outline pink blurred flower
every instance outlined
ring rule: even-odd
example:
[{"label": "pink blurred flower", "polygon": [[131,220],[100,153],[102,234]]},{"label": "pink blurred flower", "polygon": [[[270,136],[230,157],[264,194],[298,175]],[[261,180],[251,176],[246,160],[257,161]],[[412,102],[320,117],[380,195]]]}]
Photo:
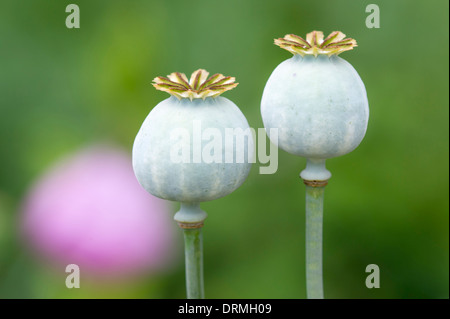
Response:
[{"label": "pink blurred flower", "polygon": [[27,195],[24,206],[22,224],[24,237],[34,251],[52,262],[62,265],[77,264],[80,268],[81,273],[104,277],[117,276],[122,277],[163,268],[172,259],[174,252],[173,240],[174,234],[173,224],[167,202],[153,196],[143,190],[136,180],[129,155],[111,147],[91,147],[65,160],[53,167],[38,180]]}]

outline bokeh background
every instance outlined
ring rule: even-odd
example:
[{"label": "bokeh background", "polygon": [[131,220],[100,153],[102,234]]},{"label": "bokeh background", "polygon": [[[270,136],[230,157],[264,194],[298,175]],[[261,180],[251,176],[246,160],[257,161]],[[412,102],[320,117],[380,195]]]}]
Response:
[{"label": "bokeh background", "polygon": [[[182,238],[177,236],[174,258],[165,270],[149,274],[144,279],[113,283],[82,281],[81,289],[66,289],[64,268],[52,268],[35,256],[19,232],[24,199],[35,181],[62,157],[99,142],[113,143],[130,154],[134,137],[148,112],[168,95],[150,86],[153,77],[177,71],[189,74],[200,67],[212,72],[235,76],[240,85],[224,95],[240,107],[253,128],[263,127],[259,109],[260,100],[265,83],[274,68],[291,54],[273,45],[273,39],[289,33],[304,35],[311,30],[342,31],[358,41],[358,48],[341,55],[354,66],[366,85],[371,111],[367,136],[353,153],[327,161],[333,176],[326,190],[324,225],[324,282],[326,298],[449,298],[449,189],[448,0],[418,1],[364,1],[238,0],[216,1],[93,1],[5,0],[0,6],[0,298],[185,298]],[[204,230],[205,288],[207,298],[305,298],[304,235],[304,186],[298,176],[306,160],[279,151],[279,171],[273,175],[259,175],[257,162],[245,184],[230,196],[201,205],[209,214]],[[366,6],[371,3],[379,4],[382,24],[378,30],[365,28]],[[381,269],[381,289],[367,289],[365,267],[373,262]],[[81,29],[67,29],[65,8],[71,2],[80,6]],[[171,217],[177,209],[175,203],[168,213]]]}]

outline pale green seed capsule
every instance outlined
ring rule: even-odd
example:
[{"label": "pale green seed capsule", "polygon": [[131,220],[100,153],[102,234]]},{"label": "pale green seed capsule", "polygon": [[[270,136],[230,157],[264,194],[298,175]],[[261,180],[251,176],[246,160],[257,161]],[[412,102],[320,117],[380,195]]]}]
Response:
[{"label": "pale green seed capsule", "polygon": [[173,96],[158,104],[149,114],[142,125],[136,137],[133,148],[133,168],[138,181],[150,193],[160,198],[187,203],[196,203],[220,198],[237,189],[246,179],[250,171],[252,159],[247,157],[243,162],[227,162],[227,153],[234,154],[241,152],[247,154],[249,149],[253,151],[253,140],[251,135],[242,146],[235,143],[225,144],[226,129],[249,129],[248,122],[240,110],[231,100],[217,95],[236,86],[233,78],[216,74],[208,78],[205,70],[197,70],[191,77],[190,82],[182,73],[173,73],[167,78],[159,77],[155,79],[155,87],[171,94]]},{"label": "pale green seed capsule", "polygon": [[309,159],[311,163],[317,163],[329,158],[343,155],[352,151],[360,144],[366,132],[368,121],[369,111],[366,90],[360,77],[352,65],[336,55],[344,51],[352,49],[357,43],[352,39],[344,39],[344,35],[339,32],[334,32],[324,40],[321,32],[314,31],[307,35],[307,41],[295,35],[289,35],[275,41],[276,44],[294,54],[294,56],[278,65],[271,75],[265,87],[261,103],[261,111],[264,124],[267,132],[272,128],[278,128],[278,140],[273,139],[272,142],[285,151]]}]

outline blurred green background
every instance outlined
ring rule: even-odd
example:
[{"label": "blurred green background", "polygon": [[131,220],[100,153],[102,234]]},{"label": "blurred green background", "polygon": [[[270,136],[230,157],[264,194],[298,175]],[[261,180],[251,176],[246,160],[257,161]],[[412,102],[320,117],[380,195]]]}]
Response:
[{"label": "blurred green background", "polygon": [[[366,85],[371,113],[366,138],[353,153],[327,161],[333,175],[325,194],[324,239],[324,283],[326,298],[449,298],[449,192],[448,1],[361,1],[241,0],[213,1],[95,1],[5,0],[0,6],[0,298],[65,298],[88,297],[185,298],[184,267],[182,257],[166,272],[139,282],[120,286],[115,289],[85,285],[80,289],[65,289],[63,280],[28,255],[18,237],[16,225],[22,199],[32,181],[62,155],[99,140],[112,141],[130,150],[136,134],[148,111],[168,95],[149,85],[154,77],[177,71],[189,74],[198,68],[234,76],[241,85],[224,95],[240,107],[253,128],[263,127],[259,107],[263,88],[273,69],[291,54],[273,45],[273,39],[291,32],[303,36],[313,30],[331,31],[340,30],[358,41],[358,48],[341,55],[354,66]],[[304,186],[298,175],[305,165],[305,160],[280,151],[278,172],[273,175],[259,175],[257,162],[245,184],[230,196],[201,205],[210,214],[204,227],[205,289],[207,298],[305,298],[304,235]],[[379,4],[382,26],[378,29],[365,28],[366,6],[371,3]],[[381,269],[381,289],[367,289],[365,267],[373,262]],[[80,6],[81,29],[67,29],[65,7],[72,2]]]}]

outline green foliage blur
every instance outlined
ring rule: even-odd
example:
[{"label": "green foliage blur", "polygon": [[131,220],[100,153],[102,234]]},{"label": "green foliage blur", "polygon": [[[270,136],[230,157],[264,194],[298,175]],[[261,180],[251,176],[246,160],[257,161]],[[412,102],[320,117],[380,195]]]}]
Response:
[{"label": "green foliage blur", "polygon": [[[367,134],[360,146],[348,155],[329,160],[327,166],[333,175],[325,191],[324,240],[324,282],[326,298],[449,298],[449,189],[448,0],[418,1],[358,1],[350,0],[328,1],[275,0],[179,1],[93,1],[5,0],[0,6],[0,298],[185,298],[184,268],[182,256],[167,272],[137,283],[128,283],[114,289],[89,285],[70,290],[64,287],[64,269],[58,277],[28,254],[19,239],[17,225],[22,200],[33,180],[62,155],[99,140],[112,141],[130,150],[136,133],[149,111],[168,95],[149,85],[154,77],[177,71],[189,74],[199,68],[236,77],[239,87],[223,95],[238,104],[253,128],[263,127],[259,107],[264,86],[273,69],[292,54],[273,45],[273,39],[292,33],[304,36],[312,30],[322,30],[326,34],[338,29],[358,41],[358,48],[341,55],[356,68],[365,83],[369,98],[370,116]],[[305,166],[305,160],[280,151],[278,172],[272,175],[259,175],[259,163],[255,164],[247,181],[234,194],[201,205],[209,215],[204,228],[205,290],[207,298],[305,298],[304,186],[298,175]],[[79,4],[81,29],[67,29],[65,7],[71,3]],[[367,29],[365,7],[374,2],[380,7],[380,29]],[[378,264],[381,272],[381,288],[366,289],[367,264]],[[180,235],[180,255],[183,246]]]}]

